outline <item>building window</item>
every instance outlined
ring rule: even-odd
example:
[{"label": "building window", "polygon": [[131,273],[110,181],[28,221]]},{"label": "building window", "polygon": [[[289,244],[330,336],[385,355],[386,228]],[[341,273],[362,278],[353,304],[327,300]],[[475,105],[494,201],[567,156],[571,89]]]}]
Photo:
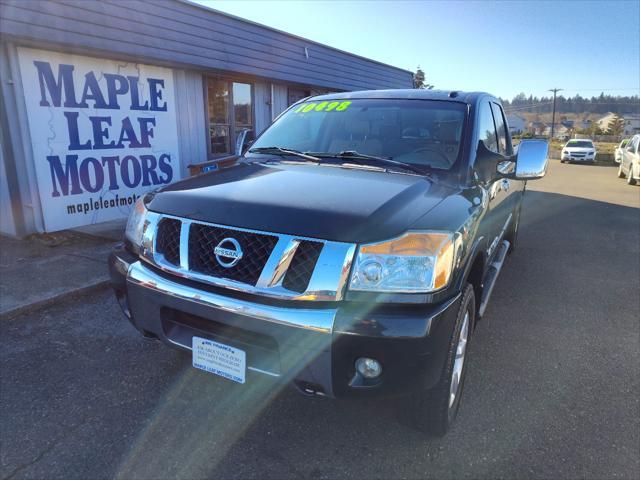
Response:
[{"label": "building window", "polygon": [[301,89],[297,88],[288,88],[288,106],[292,105],[300,100],[310,96],[311,94],[310,90]]},{"label": "building window", "polygon": [[[211,157],[217,157],[234,154],[236,150],[236,141],[244,138],[245,142],[253,136],[254,125],[253,120],[253,93],[251,84],[232,82],[225,80],[208,78],[207,83],[207,94],[209,129],[209,152]],[[243,135],[243,131],[249,131],[251,134]]]}]

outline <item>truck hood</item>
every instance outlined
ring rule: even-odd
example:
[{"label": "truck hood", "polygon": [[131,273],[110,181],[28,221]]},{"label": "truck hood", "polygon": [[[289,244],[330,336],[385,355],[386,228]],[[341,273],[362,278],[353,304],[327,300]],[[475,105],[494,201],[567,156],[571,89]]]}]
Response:
[{"label": "truck hood", "polygon": [[282,163],[270,164],[240,163],[232,167],[186,179],[168,186],[152,195],[146,206],[156,212],[229,226],[336,241],[359,243],[392,238],[405,232],[411,225],[455,190],[437,181],[421,176],[337,167]]}]

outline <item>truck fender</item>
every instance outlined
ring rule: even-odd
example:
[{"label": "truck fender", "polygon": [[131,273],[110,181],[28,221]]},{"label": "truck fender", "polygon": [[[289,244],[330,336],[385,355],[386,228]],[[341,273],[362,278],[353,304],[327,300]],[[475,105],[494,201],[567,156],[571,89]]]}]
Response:
[{"label": "truck fender", "polygon": [[[459,276],[455,287],[457,291],[462,291],[467,282],[473,285],[476,298],[476,308],[479,307],[482,290],[482,281],[485,271],[487,262],[486,247],[486,238],[483,235],[475,240],[466,258],[462,272]],[[474,270],[473,268],[479,260],[480,264],[479,270]]]}]

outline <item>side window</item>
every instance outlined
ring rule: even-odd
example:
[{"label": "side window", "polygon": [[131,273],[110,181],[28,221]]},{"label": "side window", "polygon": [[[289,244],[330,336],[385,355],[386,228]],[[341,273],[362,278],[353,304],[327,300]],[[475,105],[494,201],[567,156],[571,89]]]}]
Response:
[{"label": "side window", "polygon": [[492,111],[488,102],[483,102],[480,107],[478,122],[478,126],[479,140],[483,140],[487,148],[495,152],[499,152],[497,137]]},{"label": "side window", "polygon": [[496,126],[497,136],[500,154],[501,153],[504,155],[511,155],[511,154],[507,137],[507,130],[506,123],[504,119],[504,115],[502,109],[499,105],[495,103],[491,103],[491,108],[493,112],[494,121]]},{"label": "side window", "polygon": [[631,141],[628,143],[627,147],[627,151],[631,152],[635,152],[637,147],[640,142],[638,141],[640,138],[640,137],[635,136],[637,137],[633,137]]}]

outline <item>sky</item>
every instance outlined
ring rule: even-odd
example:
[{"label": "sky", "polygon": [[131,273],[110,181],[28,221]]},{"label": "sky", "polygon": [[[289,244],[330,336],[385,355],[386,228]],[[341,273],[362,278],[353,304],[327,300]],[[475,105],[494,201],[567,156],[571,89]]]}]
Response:
[{"label": "sky", "polygon": [[419,64],[426,73],[427,81],[440,89],[479,90],[510,99],[521,92],[538,96],[548,96],[551,88],[562,88],[565,96],[581,95],[586,97],[597,96],[601,91],[614,95],[640,95],[640,1],[520,1],[482,2],[460,1],[325,1],[195,0],[206,6],[378,61],[413,71]]}]

